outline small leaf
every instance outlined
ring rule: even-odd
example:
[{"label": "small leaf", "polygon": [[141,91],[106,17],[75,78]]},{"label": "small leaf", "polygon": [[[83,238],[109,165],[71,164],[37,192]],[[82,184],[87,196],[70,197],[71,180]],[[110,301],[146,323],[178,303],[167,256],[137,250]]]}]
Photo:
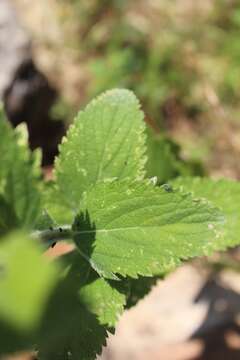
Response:
[{"label": "small leaf", "polygon": [[2,190],[4,183],[4,181],[8,172],[9,168],[12,164],[13,153],[14,149],[14,134],[12,130],[11,129],[10,125],[7,121],[4,113],[3,106],[0,102],[0,132],[1,136],[0,147],[0,164],[1,162],[0,171],[0,191]]},{"label": "small leaf", "polygon": [[8,231],[13,229],[17,227],[18,225],[18,221],[14,212],[12,208],[6,201],[2,195],[0,193],[0,236],[1,236],[7,233]]},{"label": "small leaf", "polygon": [[146,169],[147,177],[151,178],[156,176],[159,184],[161,184],[178,175],[179,171],[178,166],[181,162],[177,158],[178,152],[179,154],[179,149],[177,145],[163,135],[155,134],[148,128],[147,135],[147,155],[148,159],[146,165]]},{"label": "small leaf", "polygon": [[71,281],[76,280],[76,283],[79,290],[77,294],[81,297],[81,302],[85,305],[87,309],[97,316],[100,323],[109,327],[115,326],[119,316],[123,311],[126,300],[125,294],[119,292],[116,287],[116,282],[111,282],[99,277],[97,273],[92,269],[87,261],[83,259],[81,255],[76,250],[73,253],[67,256],[70,264],[71,264],[68,270],[68,276],[71,277]]},{"label": "small leaf", "polygon": [[83,193],[92,185],[104,179],[111,179],[115,178],[122,179],[126,178],[135,179],[144,177],[145,152],[145,148],[144,144],[145,140],[144,132],[145,126],[143,120],[143,114],[140,110],[138,101],[132,92],[125,90],[113,90],[107,92],[91,102],[84,111],[79,113],[74,123],[70,128],[60,147],[60,155],[56,162],[56,176],[60,192],[72,208],[78,208],[80,199]]},{"label": "small leaf", "polygon": [[195,174],[199,175],[203,174],[203,170],[198,162],[194,161],[186,161],[181,158],[180,153],[180,149],[179,145],[165,135],[163,134],[157,134],[152,131],[148,127],[147,132],[147,154],[146,173],[148,178],[157,177],[158,184],[162,184],[179,175],[186,176],[194,175]]},{"label": "small leaf", "polygon": [[128,278],[125,280],[128,287],[127,306],[125,307],[130,308],[136,305],[138,301],[145,297],[151,290],[156,284],[160,277],[156,276],[152,277],[141,277],[137,279],[134,279]]},{"label": "small leaf", "polygon": [[123,305],[125,302],[125,295],[122,295],[103,279],[100,279],[85,260],[81,258],[75,250],[74,252],[63,256],[61,262],[65,268],[64,275],[61,283],[50,302],[42,325],[40,347],[40,359],[87,359],[85,360],[95,359],[96,354],[100,353],[107,337],[106,326],[112,326],[117,321],[117,316],[123,309]]},{"label": "small leaf", "polygon": [[214,244],[215,250],[223,250],[229,247],[238,245],[240,242],[240,218],[239,214],[240,208],[240,183],[229,179],[223,179],[217,180],[205,178],[195,178],[187,177],[185,178],[179,178],[173,181],[173,185],[180,188],[183,191],[187,191],[192,192],[195,197],[208,199],[210,201],[222,211],[225,217],[225,223],[224,230],[221,237],[219,235]]},{"label": "small leaf", "polygon": [[43,231],[49,229],[50,229],[57,226],[57,225],[55,222],[48,213],[45,209],[43,210],[42,210],[38,218],[37,219],[36,223],[34,227],[36,230]]},{"label": "small leaf", "polygon": [[54,224],[58,226],[62,226],[67,224],[71,224],[75,215],[74,211],[70,208],[66,201],[64,200],[56,187],[56,184],[53,182],[45,182],[44,185],[42,192],[42,206],[43,210],[47,213],[52,220]]},{"label": "small leaf", "polygon": [[[22,234],[15,233],[2,239],[0,246],[0,327],[1,343],[0,354],[20,350],[25,345],[25,349],[31,346],[34,335],[38,328],[49,297],[56,283],[57,277],[56,267],[48,262],[42,255],[42,248],[34,241],[27,238]],[[11,334],[11,341],[9,341],[9,334]]]},{"label": "small leaf", "polygon": [[116,279],[116,274],[134,277],[156,275],[164,273],[179,264],[182,259],[208,254],[217,235],[222,232],[223,218],[218,209],[212,207],[208,202],[194,201],[191,196],[174,191],[169,187],[156,188],[149,182],[138,183],[116,182],[100,183],[86,194],[81,205],[80,215],[76,219],[73,226],[74,238],[80,252],[100,275],[107,278]]},{"label": "small leaf", "polygon": [[26,139],[26,129],[22,126],[15,131],[11,127],[7,121],[3,112],[3,109],[0,109],[0,131],[1,135],[0,154],[0,161],[1,165],[0,176],[0,191],[9,205],[11,206],[22,226],[31,227],[38,215],[40,204],[40,195],[38,189],[38,185],[40,174],[40,168],[37,162],[37,153],[31,153],[28,147]]},{"label": "small leaf", "polygon": [[[60,304],[59,298],[63,301],[61,308],[62,313],[58,312],[59,316],[54,320],[57,327],[52,328],[50,323],[46,322],[48,326],[43,334],[44,344],[40,345],[38,356],[39,360],[95,360],[97,355],[101,353],[102,349],[102,346],[106,345],[107,332],[105,327],[99,324],[95,316],[88,311],[83,305],[77,301],[66,301],[66,297],[62,299],[60,292],[57,300]],[[63,319],[61,315],[64,314],[69,316]],[[49,315],[52,317],[54,307]],[[55,303],[55,308],[59,304]]]}]

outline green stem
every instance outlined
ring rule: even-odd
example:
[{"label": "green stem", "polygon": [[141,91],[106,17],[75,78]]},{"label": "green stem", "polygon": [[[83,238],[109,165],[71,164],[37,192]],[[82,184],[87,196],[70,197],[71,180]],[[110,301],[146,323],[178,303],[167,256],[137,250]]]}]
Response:
[{"label": "green stem", "polygon": [[60,227],[52,228],[45,230],[39,230],[32,233],[32,237],[37,239],[39,240],[47,247],[53,246],[56,242],[61,241],[72,238],[73,234],[73,233],[72,229],[70,225],[65,225]]}]

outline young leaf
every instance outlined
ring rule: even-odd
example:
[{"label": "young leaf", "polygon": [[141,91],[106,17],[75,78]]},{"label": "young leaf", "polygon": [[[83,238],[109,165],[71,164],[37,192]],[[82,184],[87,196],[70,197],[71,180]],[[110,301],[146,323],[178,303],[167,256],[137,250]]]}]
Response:
[{"label": "young leaf", "polygon": [[151,178],[156,176],[159,184],[161,184],[176,176],[179,172],[178,167],[181,161],[177,159],[177,155],[179,151],[177,145],[168,139],[164,135],[155,134],[148,128],[147,135],[147,158],[146,169],[147,177]]},{"label": "young leaf", "polygon": [[50,215],[49,214],[44,208],[40,213],[35,224],[34,229],[41,231],[44,231],[49,230],[55,227],[57,227],[57,225]]},{"label": "young leaf", "polygon": [[60,263],[64,262],[65,274],[60,285],[56,290],[50,302],[44,317],[40,334],[40,339],[39,349],[40,359],[82,359],[91,360],[95,359],[96,354],[100,353],[107,337],[107,331],[103,324],[112,326],[115,322],[120,309],[122,309],[125,297],[113,289],[104,279],[100,279],[97,275],[83,259],[75,252],[65,255]]},{"label": "young leaf", "polygon": [[[46,321],[47,326],[44,330],[43,335],[43,342],[40,346],[38,356],[38,360],[58,360],[62,359],[67,360],[95,360],[97,355],[101,353],[102,347],[106,344],[107,332],[105,327],[99,324],[95,316],[88,311],[80,302],[71,298],[68,302],[59,292],[57,301],[49,316],[53,319],[53,313],[56,308],[61,309],[61,313],[57,312],[59,316],[54,319],[52,323]],[[61,314],[66,314],[63,320]],[[50,327],[52,326],[55,321],[55,327]],[[66,295],[65,290],[64,293]]]},{"label": "young leaf", "polygon": [[8,123],[5,117],[2,109],[0,109],[0,131],[2,140],[0,146],[0,161],[1,165],[0,169],[0,191],[3,195],[6,201],[12,208],[21,225],[31,228],[38,214],[40,203],[40,196],[38,190],[38,184],[40,173],[40,168],[37,166],[36,161],[37,155],[31,153],[26,142],[26,130],[21,126],[19,130],[14,131]]},{"label": "young leaf", "polygon": [[[28,347],[32,345],[31,342],[38,327],[48,299],[55,285],[57,278],[57,274],[55,266],[42,257],[42,248],[34,241],[25,237],[24,235],[17,233],[2,239],[0,246],[0,329],[1,341],[0,354],[20,350],[22,346]],[[12,333],[11,342],[8,337],[9,333]],[[22,338],[22,345],[20,340]]]},{"label": "young leaf", "polygon": [[100,275],[109,278],[116,279],[116,274],[132,277],[156,275],[167,271],[179,264],[181,259],[207,254],[212,248],[212,244],[222,229],[223,217],[218,209],[211,207],[209,203],[200,201],[195,201],[188,195],[173,191],[168,187],[156,188],[149,182],[137,182],[130,184],[124,181],[120,182],[115,181],[98,184],[90,191],[85,194],[81,207],[80,214],[76,219],[73,226],[74,239],[80,252]]},{"label": "young leaf", "polygon": [[4,113],[3,106],[0,102],[0,132],[1,136],[0,147],[0,164],[1,162],[0,171],[0,192],[2,189],[4,184],[3,183],[4,179],[5,179],[9,169],[12,164],[12,161],[14,149],[14,134],[10,127],[10,125],[7,121]]},{"label": "young leaf", "polygon": [[16,133],[16,139],[14,145],[13,157],[11,167],[8,172],[6,179],[6,184],[4,193],[8,203],[12,204],[15,210],[17,216],[23,226],[32,227],[33,224],[39,212],[40,202],[40,195],[38,189],[38,185],[40,170],[36,168],[35,157],[30,151],[27,144],[21,141],[21,134]]},{"label": "young leaf", "polygon": [[179,178],[172,182],[175,187],[180,187],[180,190],[192,192],[195,197],[206,198],[219,208],[223,212],[226,219],[224,229],[221,236],[218,237],[214,244],[215,250],[222,250],[228,247],[235,246],[240,243],[240,219],[239,215],[240,207],[240,183],[233,180],[226,179],[216,180],[205,178],[194,178],[189,177],[185,178]]},{"label": "young leaf", "polygon": [[155,276],[153,277],[141,277],[137,279],[133,279],[129,278],[125,279],[127,287],[128,285],[127,302],[126,307],[129,308],[136,305],[138,301],[145,297],[151,290],[156,284],[159,279],[164,277],[162,276]]},{"label": "young leaf", "polygon": [[14,212],[12,208],[6,201],[2,195],[0,193],[0,236],[4,235],[5,234],[10,230],[16,228],[18,225],[18,221]]},{"label": "young leaf", "polygon": [[110,327],[115,326],[118,319],[123,310],[126,303],[126,297],[124,291],[118,291],[116,282],[111,281],[111,282],[99,277],[97,273],[91,268],[89,264],[76,250],[71,253],[63,256],[65,264],[68,268],[67,275],[71,282],[75,281],[78,295],[86,308],[92,313],[96,315],[100,324]]},{"label": "young leaf", "polygon": [[[44,185],[42,192],[42,205],[43,209],[47,212],[49,216],[52,220],[52,226],[57,226],[55,225],[61,226],[72,223],[74,216],[74,212],[64,200],[56,187],[56,184],[53,182],[45,182]],[[41,221],[41,219],[38,220]]]},{"label": "young leaf", "polygon": [[179,175],[185,176],[198,175],[203,175],[203,170],[198,162],[194,161],[186,161],[180,158],[180,148],[178,144],[164,134],[157,134],[153,132],[149,127],[147,130],[147,153],[146,174],[148,178],[157,177],[158,184],[162,184]]},{"label": "young leaf", "polygon": [[91,102],[84,111],[81,111],[70,128],[67,135],[60,147],[60,155],[56,162],[56,176],[60,191],[68,203],[74,208],[78,208],[80,199],[83,193],[92,185],[104,179],[110,179],[115,178],[122,179],[126,178],[135,179],[144,177],[145,151],[144,141],[145,143],[143,115],[139,108],[139,103],[134,94],[127,90],[113,90],[107,92]]}]

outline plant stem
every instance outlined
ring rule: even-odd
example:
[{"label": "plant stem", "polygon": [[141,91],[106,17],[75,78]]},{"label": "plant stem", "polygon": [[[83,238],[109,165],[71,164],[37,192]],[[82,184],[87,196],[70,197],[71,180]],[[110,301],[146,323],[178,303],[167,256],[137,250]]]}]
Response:
[{"label": "plant stem", "polygon": [[45,229],[47,230],[41,230],[35,231],[32,233],[32,237],[37,239],[41,241],[42,242],[44,246],[48,247],[53,246],[56,242],[61,241],[72,238],[73,234],[73,232],[70,225],[65,225],[60,227]]}]

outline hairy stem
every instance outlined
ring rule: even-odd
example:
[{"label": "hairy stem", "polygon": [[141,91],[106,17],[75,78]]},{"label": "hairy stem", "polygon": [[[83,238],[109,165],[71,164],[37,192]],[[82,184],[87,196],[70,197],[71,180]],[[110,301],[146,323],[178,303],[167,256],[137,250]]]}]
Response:
[{"label": "hairy stem", "polygon": [[56,242],[61,241],[72,238],[73,234],[73,233],[72,229],[70,225],[63,225],[65,226],[51,228],[44,230],[33,231],[32,236],[33,237],[39,240],[47,247],[53,246]]}]

